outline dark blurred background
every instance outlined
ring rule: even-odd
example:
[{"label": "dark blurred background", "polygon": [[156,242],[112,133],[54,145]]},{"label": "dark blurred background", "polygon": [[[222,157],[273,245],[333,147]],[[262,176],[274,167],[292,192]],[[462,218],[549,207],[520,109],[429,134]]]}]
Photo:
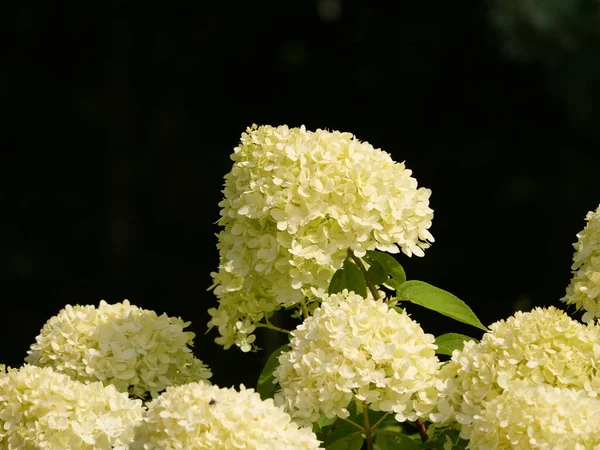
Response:
[{"label": "dark blurred background", "polygon": [[[598,133],[600,77],[597,1],[550,2],[505,0],[490,2],[377,2],[362,0],[301,0],[250,2],[48,2],[25,0],[5,6],[1,15],[0,97],[3,143],[0,237],[1,363],[18,367],[44,322],[66,305],[129,300],[136,305],[192,321],[191,329],[197,333],[195,353],[213,368],[215,384],[253,386],[266,353],[244,354],[234,349],[224,351],[213,342],[217,331],[206,334],[207,309],[216,305],[209,273],[217,268],[216,236],[223,177],[231,167],[230,155],[244,129],[253,123],[347,130],[405,162],[421,185],[432,189],[434,244],[423,259],[398,256],[410,279],[420,279],[453,292],[469,304],[485,324],[537,305],[559,305],[571,275],[572,246],[588,212],[600,204]],[[458,326],[441,316],[408,308],[430,333],[457,331],[480,337],[476,329]]]}]

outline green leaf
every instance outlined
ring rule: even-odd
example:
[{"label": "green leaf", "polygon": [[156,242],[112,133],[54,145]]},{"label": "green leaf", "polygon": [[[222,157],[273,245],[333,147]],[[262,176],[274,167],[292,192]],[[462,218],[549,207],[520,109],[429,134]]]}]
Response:
[{"label": "green leaf", "polygon": [[357,432],[350,435],[342,438],[333,442],[325,447],[326,449],[331,450],[361,450],[364,441],[364,437],[360,433],[358,429]]},{"label": "green leaf", "polygon": [[341,439],[357,433],[360,435],[363,432],[355,426],[341,419],[337,419],[328,429],[324,429],[323,435],[318,437],[323,441],[324,445],[327,449],[333,443],[338,441]]},{"label": "green leaf", "polygon": [[369,277],[374,285],[379,285],[383,284],[388,281],[388,274],[385,268],[377,261],[373,261],[369,268],[367,272],[368,272]]},{"label": "green leaf", "polygon": [[469,442],[470,441],[464,440],[459,437],[460,431],[455,429],[443,428],[435,429],[433,433],[430,433],[429,439],[425,443],[421,442],[417,445],[419,449],[434,450],[443,450],[446,443],[450,440],[453,443],[452,450],[465,450]]},{"label": "green leaf", "polygon": [[320,440],[324,440],[323,439],[330,427],[338,418],[336,417],[329,418],[325,415],[321,415],[313,424],[313,432],[318,436]]},{"label": "green leaf", "polygon": [[328,293],[331,294],[337,293],[343,291],[344,272],[343,268],[339,268],[334,274],[330,282],[328,289]]},{"label": "green leaf", "polygon": [[397,290],[396,295],[398,299],[404,299],[416,304],[432,310],[458,321],[486,331],[489,331],[479,320],[470,307],[457,297],[446,291],[424,282],[415,280],[410,280],[402,284]]},{"label": "green leaf", "polygon": [[[377,251],[367,251],[364,258],[371,266],[377,263],[391,276],[391,280],[387,280],[384,282],[394,289],[397,290],[400,285],[406,281],[406,275],[404,269],[396,259],[392,255]],[[379,282],[374,284],[380,284]]]},{"label": "green leaf", "polygon": [[404,434],[400,433],[384,432],[386,433],[375,433],[375,442],[377,447],[381,450],[419,450],[419,444],[409,437]]},{"label": "green leaf", "polygon": [[363,273],[357,265],[348,259],[346,259],[343,266],[344,272],[346,276],[347,289],[354,292],[359,295],[365,298],[367,297],[367,286],[365,278]]},{"label": "green leaf", "polygon": [[277,389],[277,385],[273,383],[274,378],[273,373],[279,365],[279,357],[281,353],[290,349],[289,344],[284,344],[273,352],[269,357],[259,376],[256,390],[260,395],[263,400],[273,397]]},{"label": "green leaf", "polygon": [[447,333],[436,337],[434,344],[435,343],[438,347],[435,353],[451,356],[454,350],[462,350],[463,346],[466,341],[473,340],[477,341],[477,339],[464,335],[456,333]]},{"label": "green leaf", "polygon": [[365,298],[367,297],[367,286],[366,281],[362,272],[358,266],[348,259],[344,261],[343,267],[335,272],[329,285],[328,292],[330,294],[341,292],[345,289],[352,291]]},{"label": "green leaf", "polygon": [[[352,412],[347,421],[339,418],[329,427],[323,426],[321,432],[317,434],[318,438],[324,442],[324,447],[329,449],[329,445],[343,438],[358,433],[359,435],[364,432],[348,421],[350,421],[362,426],[364,425],[364,417],[363,408],[361,404],[357,402],[353,402],[347,409]],[[386,412],[368,410],[369,423],[372,425],[379,422],[380,423],[378,429],[386,423],[386,420],[380,422],[383,417],[388,415]],[[393,420],[394,415],[389,415],[390,422],[394,422],[397,426],[399,423]]]}]

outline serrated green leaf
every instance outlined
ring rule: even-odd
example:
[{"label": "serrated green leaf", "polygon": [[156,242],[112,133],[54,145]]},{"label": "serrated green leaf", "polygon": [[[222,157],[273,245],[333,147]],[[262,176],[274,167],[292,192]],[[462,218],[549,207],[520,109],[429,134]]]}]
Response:
[{"label": "serrated green leaf", "polygon": [[416,280],[405,281],[397,290],[396,295],[397,299],[404,299],[416,304],[435,311],[462,323],[468,324],[477,328],[487,331],[488,330],[480,321],[468,305],[452,294],[444,290],[424,282]]},{"label": "serrated green leaf", "polygon": [[379,263],[383,268],[392,278],[384,283],[397,290],[400,285],[406,281],[406,275],[404,269],[396,259],[392,255],[378,251],[367,251],[364,258],[370,265],[375,264],[375,262]]},{"label": "serrated green leaf", "polygon": [[419,444],[409,437],[404,434],[400,433],[385,432],[383,433],[376,433],[375,438],[376,445],[382,450],[420,450]]},{"label": "serrated green leaf", "polygon": [[271,353],[259,376],[256,390],[260,395],[263,400],[273,397],[277,389],[277,385],[273,383],[274,378],[273,373],[280,363],[278,359],[281,353],[290,349],[289,344],[284,344]]},{"label": "serrated green leaf", "polygon": [[364,438],[357,429],[357,432],[350,435],[337,440],[326,446],[325,448],[329,450],[361,450],[364,440]]},{"label": "serrated green leaf", "polygon": [[454,350],[462,350],[466,341],[472,340],[477,341],[477,339],[464,335],[456,333],[447,333],[436,337],[434,344],[435,343],[438,347],[435,353],[451,356]]}]

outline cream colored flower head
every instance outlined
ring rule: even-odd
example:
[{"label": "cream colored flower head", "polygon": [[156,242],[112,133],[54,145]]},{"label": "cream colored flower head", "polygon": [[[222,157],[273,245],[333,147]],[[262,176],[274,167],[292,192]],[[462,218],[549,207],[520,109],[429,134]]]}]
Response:
[{"label": "cream colored flower head", "polygon": [[574,305],[577,310],[584,309],[583,321],[588,322],[600,316],[600,205],[596,211],[589,211],[586,217],[587,224],[583,230],[577,234],[577,242],[573,245],[575,249],[572,266],[573,276],[562,300],[566,303]]},{"label": "cream colored flower head", "polygon": [[532,384],[523,380],[516,380],[501,394],[486,403],[486,407],[475,417],[468,449],[513,449],[517,450],[544,449],[550,450],[559,449],[585,450],[600,449],[600,429],[598,422],[600,415],[600,399],[589,397],[585,391],[552,386],[547,384]]},{"label": "cream colored flower head", "polygon": [[441,415],[449,417],[462,425],[461,436],[468,440],[475,417],[479,415],[485,404],[500,395],[518,380],[527,380],[534,384],[547,384],[554,387],[579,389],[585,391],[589,397],[596,397],[600,391],[600,378],[598,361],[600,357],[600,327],[593,325],[585,325],[570,318],[565,312],[553,307],[543,308],[538,307],[529,312],[518,312],[509,318],[492,324],[479,343],[468,341],[461,351],[454,351],[450,361],[442,367],[439,376],[446,382],[438,406],[444,414],[449,407],[453,413]]},{"label": "cream colored flower head", "polygon": [[349,133],[321,130],[310,132],[303,127],[295,128],[252,125],[242,135],[240,145],[234,149],[232,170],[225,177],[220,224],[223,228],[218,237],[220,264],[218,272],[212,274],[219,307],[208,312],[213,316],[208,325],[218,327],[221,337],[216,341],[227,348],[234,344],[246,351],[252,347],[254,324],[281,307],[294,306],[305,298],[314,299],[324,295],[334,271],[341,267],[349,248],[360,258],[370,249],[421,256],[434,240],[429,230],[434,213],[429,206],[430,189],[417,188],[417,181],[403,163],[393,161],[390,154],[359,140]]},{"label": "cream colored flower head", "polygon": [[272,399],[262,400],[258,393],[241,385],[239,392],[233,388],[221,388],[201,382],[194,382],[182,386],[170,387],[162,394],[147,404],[148,408],[145,426],[139,428],[135,448],[147,450],[179,449],[194,450],[229,450],[234,449],[259,450],[289,450],[318,449],[320,443],[311,429],[299,427],[282,409],[275,406]]},{"label": "cream colored flower head", "polygon": [[114,386],[104,386],[101,382],[83,383],[73,380],[65,374],[61,374],[48,367],[42,368],[26,364],[19,369],[9,369],[7,373],[0,377],[0,449],[67,449],[90,450],[128,449],[135,436],[135,427],[141,424],[144,410],[140,399],[134,400],[128,398],[127,394],[118,392]]},{"label": "cream colored flower head", "polygon": [[48,320],[28,352],[27,362],[40,366],[49,366],[80,381],[98,381],[113,385],[120,391],[142,398],[157,395],[168,386],[209,378],[212,374],[205,365],[193,355],[191,348],[195,334],[184,330],[190,323],[163,314],[159,316],[153,311],[136,307],[126,300],[121,303],[109,304],[102,300],[97,308],[93,305],[77,306],[68,305],[55,316]]},{"label": "cream colored flower head", "polygon": [[397,311],[382,300],[365,299],[354,293],[346,291],[327,297],[312,315],[292,332],[291,349],[279,356],[280,366],[274,371],[275,381],[280,383],[281,389],[275,396],[275,402],[285,407],[297,422],[307,424],[315,421],[322,413],[330,418],[335,416],[346,418],[349,414],[348,407],[352,401],[366,402],[372,410],[394,412],[398,421],[413,420],[425,415],[434,406],[427,400],[435,386],[440,363],[435,353],[436,347],[433,335],[425,333],[417,322],[411,319],[404,310]]}]

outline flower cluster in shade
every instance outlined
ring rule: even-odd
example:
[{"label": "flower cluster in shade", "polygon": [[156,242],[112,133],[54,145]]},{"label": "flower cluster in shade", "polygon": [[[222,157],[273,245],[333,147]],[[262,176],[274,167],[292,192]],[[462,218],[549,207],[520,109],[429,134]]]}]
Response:
[{"label": "flower cluster in shade", "polygon": [[567,304],[573,304],[577,310],[586,310],[581,320],[588,322],[600,316],[600,205],[596,211],[590,211],[586,216],[587,225],[577,236],[577,242],[573,245],[575,249],[572,265],[573,275],[562,300]]},{"label": "flower cluster in shade", "polygon": [[396,420],[401,422],[426,416],[436,405],[438,384],[437,376],[440,364],[435,352],[437,348],[433,335],[425,333],[418,323],[411,319],[404,309],[395,309],[382,300],[365,299],[354,293],[345,291],[326,297],[314,313],[293,331],[289,351],[280,354],[278,367],[274,372],[275,382],[279,383],[281,389],[275,396],[275,402],[289,412],[298,423],[307,424],[316,421],[320,415],[345,418],[349,416],[348,408],[352,401],[365,402],[373,411],[385,411],[395,413]]},{"label": "flower cluster in shade", "polygon": [[155,311],[139,308],[126,300],[120,303],[110,304],[102,300],[97,308],[93,305],[77,306],[68,305],[46,322],[27,354],[26,362],[39,366],[48,366],[79,381],[100,381],[106,385],[114,385],[118,390],[140,398],[151,396],[155,397],[168,386],[206,379],[212,375],[210,371],[192,352],[194,333],[183,330],[190,324],[178,318],[169,317],[165,314],[158,316]]},{"label": "flower cluster in shade", "polygon": [[262,400],[258,393],[241,385],[239,391],[233,388],[222,388],[202,382],[194,382],[182,386],[170,387],[158,397],[149,402],[144,425],[138,429],[134,449],[153,450],[174,449],[197,450],[228,450],[232,449],[263,450],[289,450],[318,449],[320,443],[311,429],[299,427],[282,409],[275,406],[272,399]]},{"label": "flower cluster in shade", "polygon": [[283,307],[295,306],[304,301],[318,300],[324,295],[334,271],[341,267],[349,249],[361,258],[369,249],[421,256],[434,239],[429,231],[434,213],[429,206],[430,189],[417,188],[417,181],[403,163],[395,162],[388,153],[356,138],[350,133],[321,130],[310,132],[303,127],[295,128],[252,125],[242,135],[240,145],[234,149],[232,169],[225,177],[219,224],[222,228],[218,236],[220,259],[218,272],[212,274],[214,291],[219,300],[218,308],[211,309],[209,327],[217,327],[220,335],[215,341],[227,348],[235,344],[245,351],[251,351],[256,323]]},{"label": "flower cluster in shade", "polygon": [[430,416],[432,420],[442,422],[454,421],[461,425],[461,437],[468,440],[476,418],[492,413],[485,412],[486,407],[497,408],[491,403],[519,380],[526,380],[534,385],[546,385],[553,387],[580,390],[590,397],[596,397],[600,391],[600,367],[597,363],[600,357],[600,327],[592,324],[583,324],[570,318],[565,312],[554,307],[542,308],[538,307],[529,312],[517,312],[506,320],[501,320],[491,325],[490,330],[483,335],[481,342],[467,341],[462,350],[454,350],[450,361],[440,369],[440,377],[445,382],[440,391],[435,414]]},{"label": "flower cluster in shade", "polygon": [[545,383],[539,384],[529,382],[525,380],[515,380],[501,394],[487,402],[486,408],[478,415],[474,417],[468,449],[511,449],[518,450],[541,449],[551,450],[560,449],[585,450],[600,449],[600,428],[597,423],[600,416],[600,399],[589,396],[586,391],[554,386]]},{"label": "flower cluster in shade", "polygon": [[18,369],[11,369],[0,375],[0,448],[11,449],[30,449],[127,450],[135,438],[135,428],[142,423],[143,411],[142,401],[130,399],[127,394],[118,392],[113,385],[105,386],[99,382],[81,383],[48,367],[42,368],[26,364]]}]

